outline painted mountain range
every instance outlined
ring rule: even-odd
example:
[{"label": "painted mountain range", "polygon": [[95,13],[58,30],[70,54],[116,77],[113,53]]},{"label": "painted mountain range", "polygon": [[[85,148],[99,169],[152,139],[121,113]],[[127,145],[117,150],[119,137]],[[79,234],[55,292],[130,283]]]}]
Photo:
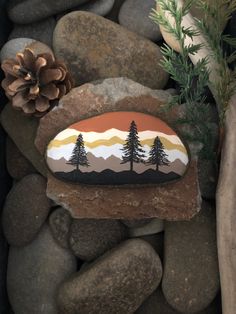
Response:
[{"label": "painted mountain range", "polygon": [[[95,178],[95,184],[112,184],[119,180],[119,184],[131,183],[128,182],[132,175],[132,184],[136,182],[135,175],[141,182],[140,176],[145,177],[144,183],[148,183],[147,172],[149,176],[153,177],[150,182],[154,182],[165,181],[169,181],[181,177],[186,171],[189,160],[187,150],[178,135],[164,122],[158,118],[147,114],[132,112],[111,112],[87,119],[74,124],[60,133],[49,143],[47,151],[47,162],[50,169],[57,175],[65,179],[86,183],[86,177],[91,185],[91,177]],[[96,176],[105,177],[101,180],[96,180]],[[122,174],[122,180],[118,179]],[[158,181],[158,177],[163,177]]]}]

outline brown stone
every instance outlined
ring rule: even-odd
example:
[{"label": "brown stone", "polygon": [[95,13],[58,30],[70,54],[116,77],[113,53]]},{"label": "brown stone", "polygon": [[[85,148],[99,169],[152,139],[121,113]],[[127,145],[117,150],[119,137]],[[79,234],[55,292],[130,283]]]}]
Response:
[{"label": "brown stone", "polygon": [[90,218],[137,219],[155,217],[171,220],[184,220],[192,218],[200,209],[200,196],[197,178],[197,167],[195,162],[192,162],[188,171],[184,178],[177,182],[166,185],[158,186],[143,186],[138,187],[130,186],[119,187],[105,186],[107,187],[69,184],[59,180],[50,174],[48,176],[47,196],[53,200],[58,204],[69,210],[74,218]]},{"label": "brown stone", "polygon": [[21,112],[17,111],[9,104],[2,110],[1,117],[1,123],[3,127],[23,155],[28,159],[38,172],[45,176],[46,176],[46,167],[45,163],[44,158],[38,151],[34,145],[35,137],[38,125],[38,120],[35,118],[24,116]]},{"label": "brown stone", "polygon": [[[138,219],[155,217],[172,220],[185,219],[189,219],[195,215],[200,209],[200,194],[198,184],[196,162],[193,161],[184,178],[178,182],[160,186],[144,186],[140,187],[124,186],[119,188],[110,186],[106,187],[89,186],[68,184],[58,180],[50,174],[48,184],[47,193],[50,198],[70,211],[73,217],[82,218],[109,218]],[[60,100],[59,106],[42,118],[40,122],[35,142],[36,146],[43,155],[45,153],[47,146],[51,139],[61,131],[73,123],[105,112],[118,111],[138,111],[158,116],[170,125],[176,117],[171,113],[167,115],[161,110],[171,97],[169,93],[161,90],[152,90],[128,79],[124,78],[118,78],[114,79],[107,79],[101,82],[90,83],[74,89]]]}]

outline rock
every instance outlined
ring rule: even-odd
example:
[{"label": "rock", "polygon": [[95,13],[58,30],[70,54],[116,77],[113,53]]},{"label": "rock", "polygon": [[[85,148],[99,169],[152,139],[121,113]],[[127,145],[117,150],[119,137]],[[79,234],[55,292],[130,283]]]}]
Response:
[{"label": "rock", "polygon": [[56,25],[56,22],[54,17],[50,17],[42,21],[34,23],[23,25],[16,24],[10,34],[9,39],[22,38],[31,38],[35,40],[39,41],[51,47],[52,45],[52,38],[54,29]]},{"label": "rock", "polygon": [[159,219],[152,219],[149,223],[143,226],[131,228],[129,230],[129,237],[137,237],[154,234],[161,232],[164,230],[164,225],[163,220]]},{"label": "rock", "polygon": [[51,53],[52,55],[52,50],[46,45],[33,39],[29,38],[15,38],[17,39],[12,39],[5,44],[2,48],[1,50],[0,57],[1,62],[6,59],[9,58],[15,58],[15,57],[18,52],[22,52],[26,47],[32,49],[36,54],[45,53]]},{"label": "rock", "polygon": [[156,0],[145,0],[147,1],[139,0],[126,0],[122,6],[119,13],[119,23],[123,26],[132,31],[153,41],[159,41],[162,37],[160,30],[158,25],[153,22],[150,18],[150,14],[156,6]]},{"label": "rock", "polygon": [[149,244],[141,240],[128,240],[101,257],[82,272],[77,274],[62,285],[59,290],[58,299],[59,309],[61,314],[70,314],[80,312],[84,314],[114,313],[119,314],[132,314],[150,294],[156,289],[160,282],[162,274],[162,268],[160,260],[158,256]]},{"label": "rock", "polygon": [[203,203],[202,211],[194,218],[188,222],[166,222],[165,227],[165,245],[164,272],[162,286],[164,294],[168,302],[172,307],[181,312],[194,313],[202,310],[208,306],[214,299],[220,287],[219,280],[219,276],[216,241],[216,232],[215,211],[208,203]]},{"label": "rock", "polygon": [[78,183],[97,185],[149,184],[153,183],[156,184],[165,183],[178,180],[183,177],[188,167],[189,161],[188,152],[180,138],[165,122],[154,116],[130,111],[128,112],[113,112],[107,113],[77,122],[61,132],[51,140],[47,148],[46,157],[48,167],[55,176],[66,181]]},{"label": "rock", "polygon": [[[180,312],[172,308],[168,303],[165,298],[161,289],[159,288],[146,300],[144,302],[141,306],[135,313],[136,314],[180,314]],[[221,306],[218,298],[208,307],[204,310],[196,313],[197,314],[221,314]]]},{"label": "rock", "polygon": [[8,314],[9,312],[9,307],[7,294],[6,287],[6,277],[7,267],[8,251],[8,247],[2,232],[2,228],[0,225],[0,313],[3,314]]},{"label": "rock", "polygon": [[155,250],[159,256],[161,260],[163,260],[164,242],[164,232],[159,232],[161,233],[158,233],[150,235],[144,235],[139,238],[149,243]]},{"label": "rock", "polygon": [[28,313],[35,314],[57,314],[58,312],[56,301],[56,294],[59,287],[66,278],[76,271],[76,259],[69,251],[61,248],[54,240],[47,225],[46,224],[35,240],[30,245],[20,248],[10,247],[9,257],[7,282],[9,298],[12,306],[15,313],[20,314],[24,314]]},{"label": "rock", "polygon": [[25,116],[20,112],[15,110],[9,103],[2,111],[1,116],[1,123],[3,127],[20,151],[32,164],[38,172],[45,176],[46,176],[47,170],[46,165],[44,160],[44,156],[40,155],[40,154],[34,145],[34,142],[39,122],[36,118]]},{"label": "rock", "polygon": [[19,24],[27,24],[36,22],[57,14],[67,10],[68,9],[75,7],[88,1],[89,0],[70,0],[66,1],[62,0],[57,0],[56,2],[52,0],[27,0],[23,1],[15,0],[10,0],[8,7],[8,14],[10,18],[14,23]]},{"label": "rock", "polygon": [[37,174],[32,174],[25,177],[20,181],[14,185],[7,197],[3,210],[2,220],[4,233],[9,244],[16,246],[23,246],[31,242],[35,238],[48,215],[50,208],[50,200],[46,196],[46,180],[41,176]]},{"label": "rock", "polygon": [[97,258],[114,247],[126,238],[126,228],[117,220],[103,220],[93,219],[95,220],[87,219],[74,219],[71,225],[70,232],[70,244],[71,248],[77,257],[85,261],[89,261],[93,260]]},{"label": "rock", "polygon": [[49,222],[52,234],[54,238],[58,243],[61,247],[69,249],[69,232],[72,220],[70,215],[68,211],[61,207],[57,209],[50,215]]},{"label": "rock", "polygon": [[114,6],[113,7],[111,11],[110,11],[106,17],[106,18],[111,20],[117,23],[118,23],[118,17],[120,9],[122,5],[125,1],[126,0],[115,0]]},{"label": "rock", "polygon": [[7,169],[11,177],[16,180],[19,180],[28,175],[33,173],[37,173],[36,169],[33,166],[24,156],[19,150],[13,141],[8,137],[6,143],[6,157]]},{"label": "rock", "polygon": [[201,194],[204,199],[213,200],[215,199],[216,190],[218,178],[218,170],[216,162],[213,161],[215,160],[211,160],[203,159],[199,158],[198,164],[199,170],[198,172],[200,189],[201,190]]},{"label": "rock", "polygon": [[[168,75],[162,68],[159,63],[162,56],[159,47],[153,43],[141,37],[102,17],[87,12],[77,11],[68,14],[59,21],[54,31],[53,44],[54,50],[56,57],[64,60],[75,81],[75,86],[94,80],[103,79],[109,77],[114,77],[125,76],[151,88],[163,88],[166,84],[168,79]],[[70,32],[70,37],[67,36]]]},{"label": "rock", "polygon": [[150,223],[152,219],[138,219],[140,220],[134,219],[124,219],[120,221],[122,222],[122,223],[129,228],[136,228],[140,227],[145,226],[145,225]]},{"label": "rock", "polygon": [[[142,187],[142,194],[139,189],[124,187],[120,188],[114,187],[106,187],[74,185],[56,180],[56,178],[49,174],[48,196],[58,204],[70,210],[73,218],[105,218],[128,219],[139,219],[157,217],[163,219],[189,219],[199,211],[200,207],[200,196],[196,172],[196,167],[194,160],[185,177],[179,182],[174,183],[157,187],[149,186]],[[101,82],[90,83],[74,89],[68,94],[60,100],[59,106],[42,118],[39,126],[35,143],[40,152],[44,154],[49,141],[62,130],[73,123],[81,119],[85,119],[105,112],[118,111],[136,111],[158,116],[171,125],[176,118],[176,114],[168,113],[167,116],[162,108],[169,99],[170,95],[164,91],[154,91],[128,79],[122,78],[115,79],[107,79]]]}]

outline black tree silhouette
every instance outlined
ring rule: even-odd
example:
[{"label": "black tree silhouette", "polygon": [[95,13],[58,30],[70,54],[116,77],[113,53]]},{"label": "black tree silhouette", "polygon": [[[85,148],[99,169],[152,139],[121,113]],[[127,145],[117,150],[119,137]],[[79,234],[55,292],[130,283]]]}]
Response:
[{"label": "black tree silhouette", "polygon": [[159,166],[163,165],[167,165],[167,167],[170,163],[170,162],[167,157],[169,156],[164,152],[164,147],[159,137],[157,136],[155,139],[149,154],[149,158],[147,161],[148,164],[156,165],[156,171],[160,170],[159,169]]},{"label": "black tree silhouette", "polygon": [[124,164],[128,162],[130,163],[130,171],[133,171],[133,164],[136,163],[144,162],[144,156],[145,158],[144,151],[140,143],[138,135],[137,126],[135,122],[136,121],[132,121],[130,125],[129,134],[124,145],[122,149],[123,154],[122,156],[122,160],[121,164]]},{"label": "black tree silhouette", "polygon": [[66,163],[68,164],[76,166],[76,170],[78,171],[79,170],[79,166],[84,166],[88,167],[89,165],[88,159],[87,158],[87,154],[85,150],[83,138],[82,134],[79,134],[78,139],[77,137],[76,143],[71,156],[68,162]]}]

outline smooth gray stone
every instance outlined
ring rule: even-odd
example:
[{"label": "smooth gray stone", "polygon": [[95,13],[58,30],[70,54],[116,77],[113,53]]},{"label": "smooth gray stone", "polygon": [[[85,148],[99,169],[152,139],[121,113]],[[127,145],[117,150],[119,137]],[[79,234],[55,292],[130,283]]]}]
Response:
[{"label": "smooth gray stone", "polygon": [[149,17],[152,10],[156,8],[156,0],[126,0],[122,6],[119,13],[119,23],[123,26],[132,31],[153,41],[159,41],[162,37],[160,30],[158,25],[153,22]]},{"label": "smooth gray stone", "polygon": [[18,38],[10,40],[9,41],[5,43],[5,44],[2,48],[0,54],[0,61],[2,62],[6,59],[11,58],[15,58],[15,57],[17,53],[22,51],[29,45],[34,42],[35,42],[35,40],[31,38]]}]

